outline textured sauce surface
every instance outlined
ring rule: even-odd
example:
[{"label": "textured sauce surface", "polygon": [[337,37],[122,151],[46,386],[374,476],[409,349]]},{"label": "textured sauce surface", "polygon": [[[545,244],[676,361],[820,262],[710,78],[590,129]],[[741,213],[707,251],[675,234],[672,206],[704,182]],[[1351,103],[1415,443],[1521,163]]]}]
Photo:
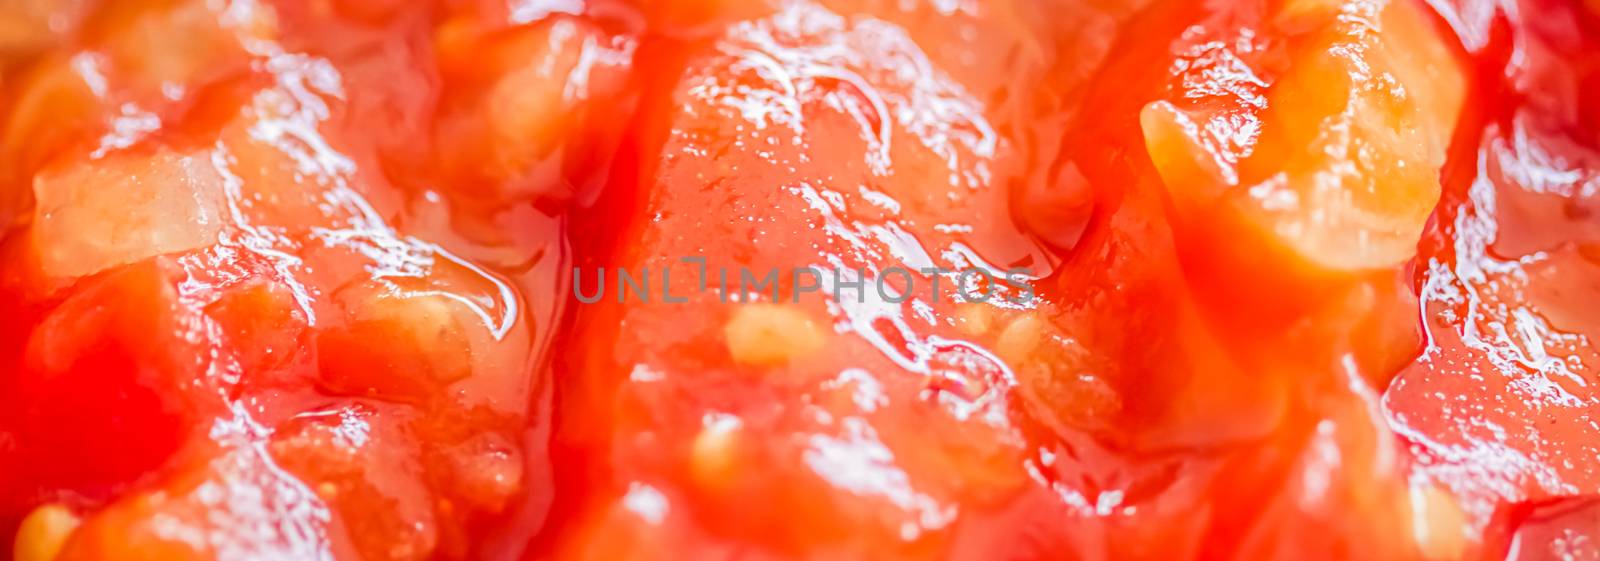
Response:
[{"label": "textured sauce surface", "polygon": [[1600,3],[1581,0],[0,0],[0,531],[0,560],[139,560],[1001,560],[1600,560],[1600,181]]}]

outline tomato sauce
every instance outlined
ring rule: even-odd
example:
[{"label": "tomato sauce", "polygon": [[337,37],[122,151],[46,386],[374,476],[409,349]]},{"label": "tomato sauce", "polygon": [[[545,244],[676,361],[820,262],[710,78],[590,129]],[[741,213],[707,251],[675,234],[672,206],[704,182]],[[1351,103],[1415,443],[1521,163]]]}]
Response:
[{"label": "tomato sauce", "polygon": [[665,0],[379,0],[27,0],[0,9],[0,539],[14,560],[492,559],[1525,560],[1600,558],[1600,393],[1596,392],[1600,243],[1594,204],[1600,169],[1600,5],[1586,0]]}]

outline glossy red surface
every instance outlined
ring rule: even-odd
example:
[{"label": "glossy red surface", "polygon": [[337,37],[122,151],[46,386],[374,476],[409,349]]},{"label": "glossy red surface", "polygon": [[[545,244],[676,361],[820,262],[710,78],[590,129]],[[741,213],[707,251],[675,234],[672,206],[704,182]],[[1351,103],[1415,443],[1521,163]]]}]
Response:
[{"label": "glossy red surface", "polygon": [[[0,537],[14,560],[489,559],[1526,560],[1595,558],[1600,538],[1600,394],[1595,393],[1600,240],[1593,203],[1600,176],[1600,5],[1578,0],[661,0],[254,0],[20,1],[0,9],[0,310]],[[650,275],[649,296],[622,293],[620,272]],[[739,272],[781,274],[771,288],[740,286]]]}]

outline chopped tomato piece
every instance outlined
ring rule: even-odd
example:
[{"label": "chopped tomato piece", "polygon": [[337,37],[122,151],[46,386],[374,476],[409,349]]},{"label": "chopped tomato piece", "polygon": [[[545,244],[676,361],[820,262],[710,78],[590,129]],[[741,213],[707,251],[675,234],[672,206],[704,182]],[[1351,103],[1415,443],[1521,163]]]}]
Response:
[{"label": "chopped tomato piece", "polygon": [[253,556],[285,558],[311,558],[350,555],[346,542],[333,544],[330,509],[311,489],[277,465],[258,440],[262,429],[247,417],[224,417],[210,432],[221,442],[194,448],[168,468],[157,487],[131,492],[96,512],[73,531],[56,559],[67,561],[111,559],[199,561]]},{"label": "chopped tomato piece", "polygon": [[[637,208],[621,193],[597,214],[622,219],[620,259],[606,261],[605,298],[577,310],[589,327],[569,365],[577,373],[563,402],[562,440],[576,450],[561,463],[579,494],[568,498],[574,513],[552,548],[561,559],[702,557],[714,554],[727,543],[746,543],[768,557],[807,556],[827,552],[866,557],[913,557],[947,550],[962,533],[961,513],[993,507],[1030,490],[1017,423],[1008,416],[1009,373],[994,355],[967,341],[955,324],[957,274],[944,273],[937,298],[922,267],[967,265],[956,233],[978,228],[984,249],[1011,260],[1044,255],[1013,225],[969,220],[977,211],[1004,211],[1010,199],[1002,181],[987,174],[1026,157],[1007,150],[978,97],[933,67],[906,29],[883,20],[850,17],[810,3],[794,3],[769,17],[733,24],[711,45],[692,51],[683,77],[671,87],[665,130],[642,132],[666,144],[648,154]],[[920,33],[954,35],[961,25],[997,26],[985,16],[934,18]],[[616,276],[649,273],[648,301]],[[979,306],[988,311],[1021,294],[1007,284]],[[777,275],[766,288],[740,285],[741,275],[763,277]],[[795,280],[793,269],[815,266],[822,278]],[[878,276],[890,266],[905,269],[907,278],[887,281]],[[856,277],[834,278],[834,267],[861,269]],[[584,270],[583,293],[592,293],[593,270]],[[681,258],[705,258],[705,269]]]},{"label": "chopped tomato piece", "polygon": [[165,462],[220,404],[231,383],[208,358],[215,352],[206,319],[184,303],[176,285],[183,271],[173,260],[163,259],[126,267],[86,281],[33,330],[21,366],[13,371],[10,383],[21,406],[6,412],[5,424],[15,440],[16,449],[6,456],[2,490],[8,505],[64,491],[101,499],[119,491]]},{"label": "chopped tomato piece", "polygon": [[441,165],[460,181],[477,185],[482,200],[471,200],[474,205],[532,198],[569,198],[572,190],[561,181],[568,166],[596,164],[596,150],[612,142],[618,124],[607,117],[629,106],[626,71],[638,45],[630,37],[609,33],[581,19],[560,15],[508,29],[483,29],[466,15],[442,25],[437,34],[441,70],[453,78],[440,119]]},{"label": "chopped tomato piece", "polygon": [[403,436],[409,411],[355,404],[330,410],[310,411],[296,415],[279,426],[267,448],[277,463],[295,476],[330,509],[337,511],[355,550],[363,557],[407,561],[425,559],[438,548],[439,530],[431,495],[425,484],[420,447]]},{"label": "chopped tomato piece", "polygon": [[[1198,260],[1223,258],[1228,267],[1241,262],[1258,269],[1281,267],[1275,248],[1286,250],[1282,256],[1326,271],[1358,271],[1395,266],[1412,257],[1426,221],[1439,198],[1439,171],[1461,110],[1465,84],[1459,63],[1415,1],[1330,2],[1293,0],[1272,4],[1257,27],[1221,28],[1209,34],[1190,33],[1181,40],[1171,98],[1146,105],[1140,117],[1151,155],[1167,186],[1186,232],[1211,232],[1191,248]],[[1266,256],[1228,254],[1266,251]]]},{"label": "chopped tomato piece", "polygon": [[163,254],[180,253],[216,244],[229,216],[221,176],[205,154],[189,155],[163,150],[153,154],[119,154],[111,158],[80,162],[64,170],[45,169],[36,177],[34,185],[35,213],[31,235],[38,250],[44,275],[52,277],[77,278]]}]

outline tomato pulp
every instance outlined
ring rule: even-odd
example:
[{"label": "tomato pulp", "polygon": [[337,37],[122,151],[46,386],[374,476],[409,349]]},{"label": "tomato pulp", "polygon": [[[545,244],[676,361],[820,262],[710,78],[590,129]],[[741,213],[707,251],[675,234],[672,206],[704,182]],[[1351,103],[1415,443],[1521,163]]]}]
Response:
[{"label": "tomato pulp", "polygon": [[0,251],[0,529],[17,561],[121,559],[1163,559],[1586,559],[1600,555],[1600,409],[1593,342],[1600,261],[1591,203],[1600,178],[1600,7],[1580,0],[985,0],[558,1],[142,0],[130,2],[35,1],[0,7],[0,217],[8,226]]}]

